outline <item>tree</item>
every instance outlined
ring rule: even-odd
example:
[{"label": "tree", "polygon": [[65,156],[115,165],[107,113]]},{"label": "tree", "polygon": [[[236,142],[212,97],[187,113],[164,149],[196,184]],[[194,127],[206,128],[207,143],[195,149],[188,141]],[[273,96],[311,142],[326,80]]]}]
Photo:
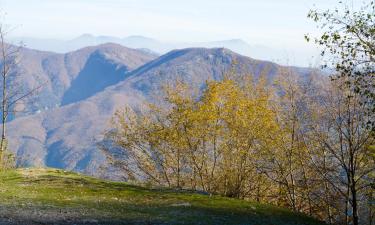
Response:
[{"label": "tree", "polygon": [[29,89],[25,89],[20,83],[19,75],[20,75],[17,71],[17,66],[20,60],[20,53],[21,47],[19,47],[6,43],[6,37],[9,31],[0,23],[0,60],[1,74],[0,81],[1,94],[0,92],[1,100],[1,129],[0,152],[0,170],[13,165],[13,157],[8,148],[8,143],[6,135],[6,124],[8,121],[10,116],[14,116],[16,112],[22,108],[25,103],[24,101],[31,96],[37,92],[43,85],[43,83],[33,88]]},{"label": "tree", "polygon": [[369,146],[373,145],[375,141],[373,132],[367,129],[367,121],[373,120],[374,114],[368,115],[365,110],[365,106],[359,103],[360,95],[352,90],[349,83],[341,79],[333,82],[329,85],[322,96],[314,103],[311,102],[311,110],[309,126],[310,152],[311,161],[321,176],[344,200],[346,208],[344,213],[347,218],[347,225],[351,220],[354,225],[358,225],[360,220],[359,215],[360,204],[366,204],[360,201],[371,186],[374,181],[371,175],[375,170],[375,163],[374,158],[371,154]]},{"label": "tree", "polygon": [[300,137],[303,135],[303,127],[304,106],[303,102],[305,97],[303,91],[298,75],[293,72],[290,68],[284,68],[278,75],[275,81],[275,85],[279,94],[275,96],[274,109],[277,114],[277,121],[280,127],[279,134],[277,137],[277,147],[271,149],[267,152],[263,152],[267,161],[262,169],[265,174],[279,186],[278,204],[287,206],[296,211],[303,211],[307,202],[308,211],[311,215],[312,203],[309,193],[310,185],[308,179],[308,167],[306,154],[307,154]]},{"label": "tree", "polygon": [[[307,16],[321,25],[319,28],[324,32],[320,37],[315,39],[316,43],[323,47],[321,54],[326,57],[325,67],[333,66],[338,73],[331,78],[336,79],[344,78],[351,88],[361,96],[358,100],[365,105],[368,114],[375,113],[375,1],[371,0],[360,8],[356,10],[339,1],[339,7],[332,10],[321,11],[319,10],[311,10]],[[370,129],[375,129],[375,121],[368,121]],[[305,36],[307,40],[310,40],[309,36]]]},{"label": "tree", "polygon": [[[223,175],[219,179],[222,186],[222,192],[227,196],[242,198],[252,195],[259,199],[259,191],[261,188],[258,183],[253,181],[263,181],[262,176],[259,172],[257,167],[257,163],[260,159],[260,154],[263,148],[267,148],[278,130],[278,126],[275,119],[275,114],[270,107],[270,94],[266,88],[265,80],[261,79],[256,83],[245,81],[238,83],[232,80],[225,79],[220,82],[213,82],[209,83],[208,87],[202,98],[202,106],[207,107],[210,112],[218,112],[216,115],[222,128],[219,147],[221,154],[221,159],[218,164],[218,172]],[[204,110],[201,114],[206,114]]]},{"label": "tree", "polygon": [[121,167],[128,177],[137,181],[147,181],[154,185],[160,185],[175,188],[184,188],[232,197],[276,204],[326,220],[330,223],[339,222],[343,215],[358,225],[360,208],[367,207],[370,201],[362,201],[363,197],[372,198],[373,194],[371,187],[374,181],[374,133],[367,128],[367,122],[371,119],[364,109],[365,105],[358,102],[361,95],[353,90],[348,83],[341,80],[329,81],[319,76],[299,77],[291,70],[287,69],[281,73],[272,87],[264,76],[253,80],[251,76],[238,76],[234,79],[225,78],[221,81],[208,81],[205,88],[198,94],[191,93],[187,84],[180,82],[166,88],[164,103],[146,105],[145,109],[135,112],[128,108],[118,111],[113,118],[113,128],[106,135],[106,139],[114,145],[102,148],[110,160]]},{"label": "tree", "polygon": [[[162,107],[152,104],[146,105],[144,110],[135,113],[132,109],[128,107],[123,110],[118,110],[113,118],[112,123],[114,129],[106,133],[105,139],[117,147],[116,151],[105,145],[101,145],[101,148],[110,160],[116,166],[120,166],[129,178],[135,180],[145,180],[153,184],[180,188],[186,185],[186,170],[188,144],[186,141],[194,132],[190,133],[192,128],[192,115],[191,113],[193,105],[192,97],[186,93],[188,87],[179,81],[174,89],[167,87],[165,91],[166,93],[165,100]],[[118,156],[125,155],[126,159]]]},{"label": "tree", "polygon": [[278,130],[275,113],[270,106],[270,95],[261,79],[257,84],[240,85],[232,80],[226,78],[222,81],[213,81],[207,82],[207,87],[200,96],[189,94],[187,85],[183,83],[177,83],[173,88],[169,86],[166,90],[165,102],[161,106],[149,105],[144,113],[135,114],[128,109],[117,112],[113,120],[113,129],[106,134],[106,139],[113,143],[125,157],[115,157],[111,148],[103,148],[111,161],[119,161],[130,178],[145,179],[155,184],[179,188],[187,188],[239,198],[254,196],[260,202],[262,197],[261,190],[266,189],[263,185],[266,181],[265,176],[259,173],[257,166],[263,148],[268,148],[272,141],[272,137],[277,136]]},{"label": "tree", "polygon": [[[359,195],[363,195],[362,191],[367,187],[370,175],[373,171],[373,158],[368,151],[368,145],[373,144],[373,134],[375,127],[375,1],[370,0],[357,10],[339,1],[339,8],[324,11],[314,10],[309,11],[308,17],[319,23],[323,34],[314,40],[317,44],[323,47],[322,56],[326,56],[325,67],[333,66],[337,72],[332,77],[333,83],[330,98],[326,96],[325,107],[319,116],[321,123],[315,122],[321,126],[319,130],[314,123],[313,125],[315,132],[313,137],[320,145],[321,153],[319,159],[323,159],[318,167],[326,182],[330,183],[335,190],[345,198],[347,223],[350,216],[354,225],[359,224]],[[343,172],[345,177],[340,176]],[[306,36],[308,42],[310,37]]]}]

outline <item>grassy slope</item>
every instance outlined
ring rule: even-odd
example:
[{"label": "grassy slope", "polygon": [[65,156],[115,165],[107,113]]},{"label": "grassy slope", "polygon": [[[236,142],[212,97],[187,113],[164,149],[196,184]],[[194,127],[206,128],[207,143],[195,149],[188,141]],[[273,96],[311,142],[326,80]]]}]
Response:
[{"label": "grassy slope", "polygon": [[130,185],[125,183],[103,181],[69,172],[52,169],[20,169],[0,174],[0,219],[0,224],[29,224],[169,224],[243,224],[250,225],[255,224],[276,225],[309,224],[314,225],[323,224],[302,215],[293,213],[285,209],[238,200],[214,196],[215,197],[185,192],[175,192],[168,190],[152,190]]}]

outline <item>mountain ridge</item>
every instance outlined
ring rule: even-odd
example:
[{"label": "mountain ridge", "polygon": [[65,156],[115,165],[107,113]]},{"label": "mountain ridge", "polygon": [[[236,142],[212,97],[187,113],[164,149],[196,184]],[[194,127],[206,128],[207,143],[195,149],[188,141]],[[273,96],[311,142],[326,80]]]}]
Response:
[{"label": "mountain ridge", "polygon": [[13,43],[23,42],[29,47],[35,49],[48,50],[54,52],[65,53],[88,46],[93,46],[109,42],[117,43],[135,49],[148,49],[148,51],[162,55],[174,49],[182,49],[192,47],[198,47],[217,48],[224,47],[230,49],[235,52],[254,58],[271,61],[280,64],[287,66],[291,65],[304,66],[317,65],[321,59],[319,50],[311,48],[306,50],[282,46],[269,46],[259,43],[252,43],[239,38],[235,38],[223,40],[203,41],[188,42],[186,41],[160,40],[140,35],[132,35],[125,37],[120,37],[104,35],[97,36],[90,34],[84,34],[72,39],[63,40],[59,39],[50,39],[23,37],[14,37],[10,39]]},{"label": "mountain ridge", "polygon": [[[25,103],[28,111],[18,113],[17,116],[24,116],[57,107],[60,105],[65,92],[69,89],[73,82],[82,72],[82,70],[94,70],[95,63],[88,64],[93,55],[100,55],[101,62],[108,66],[112,64],[112,73],[116,73],[120,79],[124,79],[126,71],[132,70],[155,58],[155,55],[138,50],[127,48],[117,44],[108,43],[97,46],[88,47],[64,54],[48,52],[23,48],[20,49],[20,54],[21,60],[14,71],[19,74],[17,82],[27,91],[32,89],[41,85],[37,95],[33,96],[33,101]],[[113,84],[113,82],[106,84],[108,85]],[[123,71],[118,71],[121,67]],[[105,86],[97,90],[103,89]]]}]

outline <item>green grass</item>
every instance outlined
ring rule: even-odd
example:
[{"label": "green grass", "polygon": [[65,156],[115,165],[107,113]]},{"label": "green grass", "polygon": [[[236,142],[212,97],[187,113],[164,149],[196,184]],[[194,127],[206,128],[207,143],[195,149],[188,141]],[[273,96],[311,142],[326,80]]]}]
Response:
[{"label": "green grass", "polygon": [[0,218],[4,218],[0,222],[7,221],[13,224],[22,224],[26,221],[30,224],[209,224],[218,225],[222,224],[271,225],[315,225],[324,224],[301,214],[297,214],[285,209],[239,200],[215,196],[210,196],[187,192],[178,192],[166,189],[156,190],[135,186],[125,183],[105,181],[69,172],[53,169],[19,169],[17,170],[0,173]]}]

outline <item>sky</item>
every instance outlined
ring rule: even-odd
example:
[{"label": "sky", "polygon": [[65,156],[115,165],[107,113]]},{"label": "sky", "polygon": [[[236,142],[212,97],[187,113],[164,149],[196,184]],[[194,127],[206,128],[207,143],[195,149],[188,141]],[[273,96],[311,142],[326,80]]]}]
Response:
[{"label": "sky", "polygon": [[0,8],[5,14],[3,21],[14,27],[11,36],[64,39],[71,39],[84,33],[122,37],[133,35],[140,35],[166,41],[203,42],[230,39],[242,39],[252,45],[262,45],[273,48],[297,49],[311,51],[312,47],[304,41],[304,33],[317,33],[316,25],[306,17],[309,9],[316,7],[322,9],[333,8],[339,0],[0,0]]}]

